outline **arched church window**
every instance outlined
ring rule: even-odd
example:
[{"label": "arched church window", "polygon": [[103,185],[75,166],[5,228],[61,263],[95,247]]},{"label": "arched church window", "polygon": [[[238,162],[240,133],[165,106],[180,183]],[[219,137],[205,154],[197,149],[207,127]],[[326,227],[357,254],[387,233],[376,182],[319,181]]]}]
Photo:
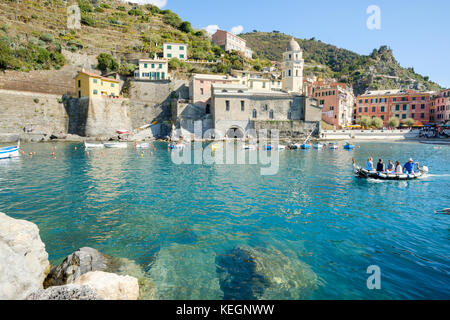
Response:
[{"label": "arched church window", "polygon": [[292,115],[291,111],[288,111],[288,112],[287,116],[290,121],[292,119]]},{"label": "arched church window", "polygon": [[269,118],[272,119],[274,118],[274,114],[273,110],[270,110],[269,114]]},{"label": "arched church window", "polygon": [[288,70],[288,75],[290,78],[291,74],[291,70]]},{"label": "arched church window", "polygon": [[253,118],[257,118],[257,110],[255,109],[254,108],[252,114]]}]

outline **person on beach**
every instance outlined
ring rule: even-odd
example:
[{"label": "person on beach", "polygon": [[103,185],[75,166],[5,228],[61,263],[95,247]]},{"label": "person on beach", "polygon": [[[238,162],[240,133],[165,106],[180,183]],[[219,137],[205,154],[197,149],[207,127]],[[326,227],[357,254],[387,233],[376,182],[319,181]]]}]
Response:
[{"label": "person on beach", "polygon": [[403,172],[402,167],[399,161],[396,161],[395,166],[396,170],[395,168],[395,173],[398,174],[402,174]]},{"label": "person on beach", "polygon": [[369,171],[374,171],[373,158],[371,157],[369,157],[367,162],[366,165],[366,169]]},{"label": "person on beach", "polygon": [[412,174],[414,173],[414,162],[412,158],[410,158],[408,162],[404,165],[404,169],[405,173]]},{"label": "person on beach", "polygon": [[378,162],[376,171],[379,172],[384,172],[385,170],[385,166],[382,159],[379,159],[379,162]]},{"label": "person on beach", "polygon": [[390,160],[388,161],[387,170],[386,168],[387,173],[393,173],[395,171],[395,167],[392,160]]}]

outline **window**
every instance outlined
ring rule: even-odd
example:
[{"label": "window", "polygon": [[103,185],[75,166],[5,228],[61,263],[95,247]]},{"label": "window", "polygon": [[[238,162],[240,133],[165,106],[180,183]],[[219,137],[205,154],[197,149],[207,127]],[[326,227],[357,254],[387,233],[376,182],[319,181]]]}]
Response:
[{"label": "window", "polygon": [[115,87],[115,84],[113,83],[111,83],[111,87]]},{"label": "window", "polygon": [[396,102],[397,100],[397,98],[393,98],[393,102]]},{"label": "window", "polygon": [[415,104],[412,104],[411,107],[412,110],[415,110]]},{"label": "window", "polygon": [[363,100],[359,100],[359,103],[362,104],[363,102]]},{"label": "window", "polygon": [[402,97],[402,101],[406,101],[406,97]]},{"label": "window", "polygon": [[413,112],[411,115],[411,118],[415,118],[415,114]]},{"label": "window", "polygon": [[167,56],[168,58],[172,58],[172,54],[168,53]]},{"label": "window", "polygon": [[400,105],[396,105],[395,110],[398,111],[400,110]]},{"label": "window", "polygon": [[368,107],[365,107],[364,110],[365,113],[369,112],[368,111]]},{"label": "window", "polygon": [[421,104],[421,109],[425,109],[425,104]]},{"label": "window", "polygon": [[403,106],[403,111],[406,111],[407,110],[407,106],[405,103]]},{"label": "window", "polygon": [[403,114],[402,117],[402,119],[406,119],[406,114]]},{"label": "window", "polygon": [[422,99],[420,100],[425,101],[425,97],[424,96],[420,98]]},{"label": "window", "polygon": [[172,46],[171,45],[167,45],[167,49],[171,50],[172,48]]},{"label": "window", "polygon": [[416,101],[416,97],[414,97],[413,96],[412,101]]},{"label": "window", "polygon": [[184,54],[180,54],[180,58],[183,59],[185,58]]},{"label": "window", "polygon": [[425,114],[423,113],[421,113],[421,118],[424,119],[425,118]]},{"label": "window", "polygon": [[200,90],[201,95],[204,95],[204,90],[202,87]]},{"label": "window", "polygon": [[207,104],[206,107],[205,113],[208,114],[210,114],[211,113],[210,108],[210,104]]},{"label": "window", "polygon": [[268,109],[268,105],[267,104],[263,106],[263,111],[267,111]]},{"label": "window", "polygon": [[180,46],[179,49],[180,50],[184,50],[184,46]]},{"label": "window", "polygon": [[159,69],[162,69],[162,64],[159,64]]},{"label": "window", "polygon": [[359,113],[362,113],[362,108],[359,108]]},{"label": "window", "polygon": [[228,100],[226,100],[226,111],[229,111],[230,109],[230,101]]},{"label": "window", "polygon": [[383,121],[385,119],[384,115],[381,115],[380,117]]},{"label": "window", "polygon": [[93,79],[93,83],[97,84],[95,83],[97,83],[97,79]]},{"label": "window", "polygon": [[380,110],[382,111],[380,112],[385,112],[385,107],[383,106],[381,106]]},{"label": "window", "polygon": [[372,112],[375,113],[376,111],[376,107],[372,107]]},{"label": "window", "polygon": [[93,94],[96,95],[98,94],[98,92],[95,88],[95,90],[93,90]]},{"label": "window", "polygon": [[148,64],[144,64],[144,68],[148,68]]},{"label": "window", "polygon": [[291,111],[288,111],[288,112],[287,116],[289,120],[292,119],[292,115]]},{"label": "window", "polygon": [[81,91],[78,92],[78,97],[81,98]]},{"label": "window", "polygon": [[161,77],[164,81],[165,77],[165,72],[162,72],[161,75]]},{"label": "window", "polygon": [[366,98],[365,103],[368,103],[369,100],[367,99]]},{"label": "window", "polygon": [[288,75],[290,78],[291,74],[291,70],[288,70]]},{"label": "window", "polygon": [[399,114],[396,114],[395,117],[399,118]]},{"label": "window", "polygon": [[257,112],[255,108],[252,113],[252,117],[255,118],[257,118]]},{"label": "window", "polygon": [[78,88],[82,87],[81,86],[81,80],[78,80]]},{"label": "window", "polygon": [[151,67],[153,70],[155,68],[155,64],[152,64]]},{"label": "window", "polygon": [[241,101],[241,111],[245,111],[245,102],[243,101]]},{"label": "window", "polygon": [[269,118],[272,119],[274,118],[274,114],[273,110],[270,110],[269,114]]}]

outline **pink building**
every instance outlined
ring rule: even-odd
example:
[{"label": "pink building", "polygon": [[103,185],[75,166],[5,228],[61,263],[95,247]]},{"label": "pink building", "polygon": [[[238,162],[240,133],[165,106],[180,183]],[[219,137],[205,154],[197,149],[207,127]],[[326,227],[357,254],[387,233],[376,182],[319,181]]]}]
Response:
[{"label": "pink building", "polygon": [[211,100],[212,84],[238,84],[240,79],[227,75],[221,75],[199,74],[195,74],[192,78],[190,84],[189,90],[191,103],[197,106],[204,107],[207,115],[211,104]]},{"label": "pink building", "polygon": [[440,92],[434,101],[434,119],[437,124],[445,123],[446,121],[450,121],[450,89],[447,89],[447,90]]}]

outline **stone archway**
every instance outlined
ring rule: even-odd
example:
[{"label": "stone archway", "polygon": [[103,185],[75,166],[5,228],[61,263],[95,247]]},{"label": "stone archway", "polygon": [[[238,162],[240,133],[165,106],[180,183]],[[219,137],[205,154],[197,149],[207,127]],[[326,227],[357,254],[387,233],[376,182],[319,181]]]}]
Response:
[{"label": "stone archway", "polygon": [[236,139],[243,139],[245,135],[244,132],[245,131],[241,128],[236,126],[232,126],[234,127],[231,127],[227,130],[226,135],[227,138]]}]

